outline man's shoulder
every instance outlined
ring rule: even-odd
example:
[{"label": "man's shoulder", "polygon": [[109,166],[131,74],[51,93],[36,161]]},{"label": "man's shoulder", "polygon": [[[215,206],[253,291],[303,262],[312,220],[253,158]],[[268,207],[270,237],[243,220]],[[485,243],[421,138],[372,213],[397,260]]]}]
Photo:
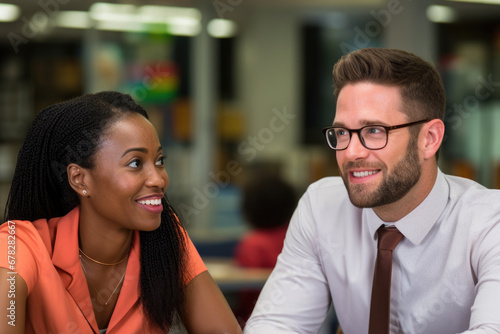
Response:
[{"label": "man's shoulder", "polygon": [[473,180],[467,178],[451,175],[445,175],[446,180],[450,188],[450,197],[459,197],[480,196],[478,197],[487,196],[500,196],[500,190],[496,189],[489,189],[477,182]]},{"label": "man's shoulder", "polygon": [[500,190],[498,189],[489,189],[477,182],[466,178],[449,175],[445,176],[450,188],[450,200],[458,203],[467,204],[467,207],[471,210],[480,210],[486,207],[490,207],[496,211],[500,211]]},{"label": "man's shoulder", "polygon": [[459,193],[463,193],[472,190],[472,191],[477,190],[484,190],[488,189],[475,181],[470,179],[458,176],[448,174],[444,174],[444,176],[450,186],[451,190],[455,190],[455,192]]}]

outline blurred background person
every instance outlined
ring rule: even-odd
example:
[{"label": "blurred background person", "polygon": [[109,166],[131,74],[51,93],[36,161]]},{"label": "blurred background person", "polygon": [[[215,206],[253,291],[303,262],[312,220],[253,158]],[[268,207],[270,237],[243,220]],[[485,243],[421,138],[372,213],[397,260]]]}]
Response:
[{"label": "blurred background person", "polygon": [[242,199],[242,213],[246,222],[251,226],[252,230],[243,236],[236,248],[235,253],[236,260],[239,265],[245,267],[274,268],[278,256],[281,251],[289,222],[297,203],[297,196],[294,188],[282,178],[276,175],[270,174],[262,174],[251,178],[243,188]]},{"label": "blurred background person", "polygon": [[[274,268],[277,258],[281,251],[289,222],[297,204],[297,197],[295,189],[281,177],[274,173],[262,172],[250,178],[243,187],[242,198],[242,213],[245,220],[252,229],[245,234],[237,245],[235,251],[235,259],[239,266],[251,268]],[[235,313],[239,321],[246,321],[251,313],[261,289],[244,291],[240,293],[239,305],[236,309]]]}]

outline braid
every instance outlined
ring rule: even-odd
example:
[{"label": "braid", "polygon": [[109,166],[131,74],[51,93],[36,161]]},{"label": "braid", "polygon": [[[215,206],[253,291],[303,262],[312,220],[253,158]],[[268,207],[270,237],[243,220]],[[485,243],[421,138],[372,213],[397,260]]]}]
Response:
[{"label": "braid", "polygon": [[[140,278],[141,298],[145,312],[149,319],[155,322],[161,329],[166,331],[172,324],[174,316],[182,309],[184,298],[185,262],[177,259],[184,259],[185,248],[185,233],[173,209],[167,199],[162,199],[162,203],[165,208],[162,213],[162,221],[160,226],[157,230],[150,232],[140,231],[141,245],[141,273]],[[166,285],[165,282],[172,282]]]},{"label": "braid", "polygon": [[[78,196],[69,184],[66,169],[71,162],[88,169],[94,168],[93,157],[107,128],[116,121],[132,113],[137,113],[148,119],[146,111],[134,101],[130,96],[116,92],[102,92],[86,95],[45,108],[36,116],[19,152],[15,171],[5,210],[5,220],[27,220],[32,221],[42,218],[48,219],[65,215],[79,204]],[[162,329],[170,327],[173,317],[181,310],[184,301],[185,249],[185,233],[175,213],[165,198],[160,227],[153,232],[140,232],[141,261],[140,278],[140,295],[146,315],[151,323]]]},{"label": "braid", "polygon": [[[92,110],[87,110],[85,105],[77,99],[51,106],[41,111],[36,117],[27,135],[19,154],[5,213],[7,219],[14,219],[33,220],[64,215],[78,204],[78,199],[66,180],[66,167],[71,161],[85,167],[90,165],[90,153],[76,151],[82,146],[81,140],[86,126],[95,129],[100,133],[102,129],[96,120],[92,120],[91,116]],[[95,148],[98,138],[90,138],[92,141],[91,145]]]}]

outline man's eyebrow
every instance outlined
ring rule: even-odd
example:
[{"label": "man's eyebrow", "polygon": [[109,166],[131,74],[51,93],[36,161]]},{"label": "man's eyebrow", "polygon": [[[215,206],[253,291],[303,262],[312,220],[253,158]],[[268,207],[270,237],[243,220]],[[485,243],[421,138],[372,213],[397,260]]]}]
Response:
[{"label": "man's eyebrow", "polygon": [[363,126],[372,125],[388,125],[387,123],[379,120],[366,120],[362,122]]},{"label": "man's eyebrow", "polygon": [[[387,126],[387,124],[386,123],[379,120],[364,120],[360,122],[361,124],[360,128],[361,127],[373,125],[380,125]],[[341,122],[334,122],[332,126],[337,127],[342,127],[347,128],[345,124]]]}]

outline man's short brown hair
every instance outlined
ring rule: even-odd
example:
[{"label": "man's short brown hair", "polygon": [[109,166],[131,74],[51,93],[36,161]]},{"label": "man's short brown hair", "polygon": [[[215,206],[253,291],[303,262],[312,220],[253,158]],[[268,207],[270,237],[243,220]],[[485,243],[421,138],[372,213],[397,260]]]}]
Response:
[{"label": "man's short brown hair", "polygon": [[407,117],[410,122],[422,119],[439,119],[444,120],[446,105],[444,88],[439,74],[435,67],[421,58],[411,53],[396,49],[374,48],[364,48],[345,55],[336,63],[333,69],[333,81],[335,89],[334,93],[337,97],[344,86],[360,82],[368,82],[383,85],[400,87],[402,102],[401,110]]}]

